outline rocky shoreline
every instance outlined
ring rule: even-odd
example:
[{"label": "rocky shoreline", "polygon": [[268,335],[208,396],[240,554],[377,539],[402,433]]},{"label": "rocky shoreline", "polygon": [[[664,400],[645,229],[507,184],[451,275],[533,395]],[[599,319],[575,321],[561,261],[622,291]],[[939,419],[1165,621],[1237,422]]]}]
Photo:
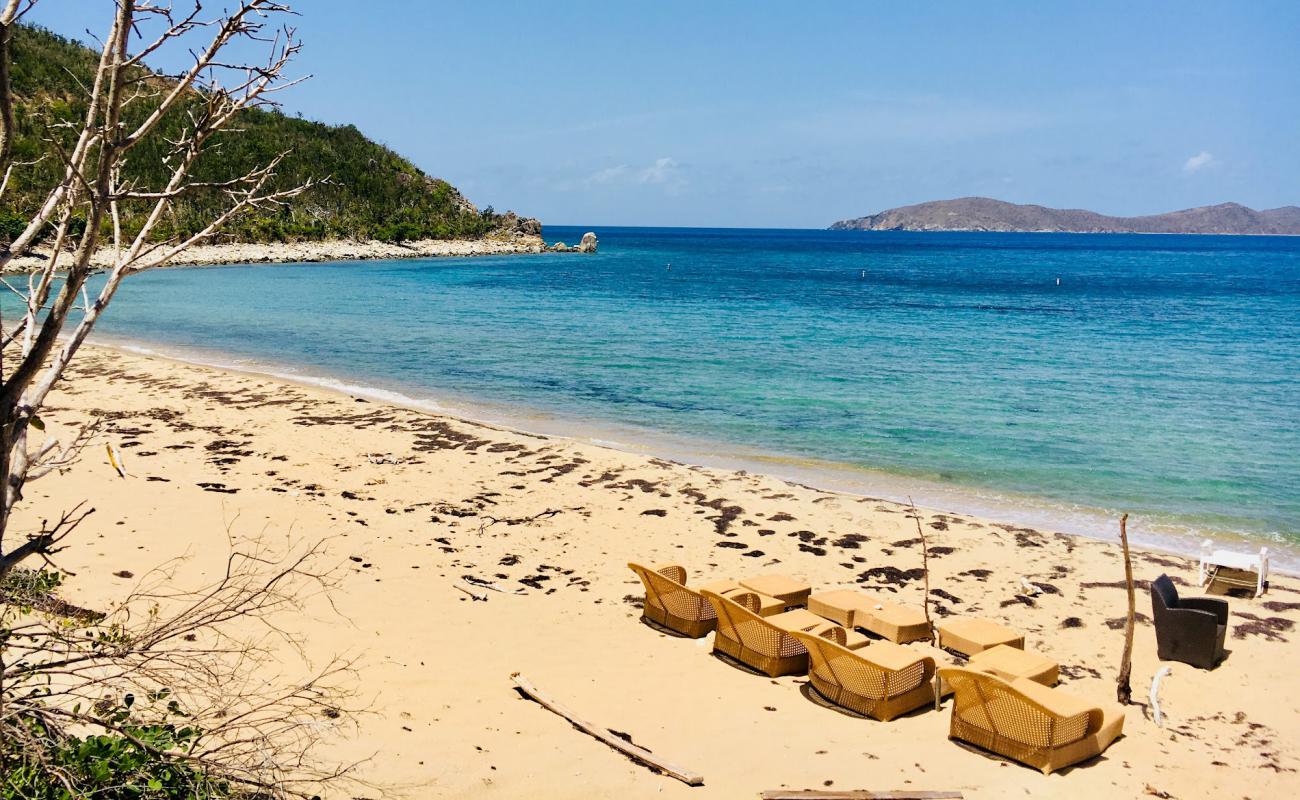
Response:
[{"label": "rocky shoreline", "polygon": [[[594,233],[586,233],[580,246],[569,247],[552,245],[548,248],[541,235],[520,235],[472,240],[423,240],[398,243],[373,240],[360,241],[346,240],[311,241],[290,243],[216,243],[195,246],[164,266],[183,266],[270,263],[307,263],[328,261],[533,254],[548,252],[596,252],[596,237]],[[52,253],[46,249],[12,261],[5,269],[5,273],[25,273],[40,269]],[[102,249],[91,258],[94,266],[107,267],[112,263],[112,250]]]}]

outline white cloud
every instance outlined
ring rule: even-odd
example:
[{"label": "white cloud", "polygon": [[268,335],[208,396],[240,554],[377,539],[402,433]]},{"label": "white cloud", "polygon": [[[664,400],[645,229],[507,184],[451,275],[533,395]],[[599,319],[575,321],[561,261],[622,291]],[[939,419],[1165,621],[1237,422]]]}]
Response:
[{"label": "white cloud", "polygon": [[669,157],[664,157],[656,160],[654,164],[641,170],[638,176],[639,183],[667,184],[680,182],[679,172],[680,166],[675,160]]},{"label": "white cloud", "polygon": [[601,169],[582,179],[582,184],[588,187],[600,185],[622,185],[637,184],[661,186],[670,191],[678,189],[686,184],[682,165],[671,157],[660,157],[647,167],[635,168],[627,164],[621,164]]},{"label": "white cloud", "polygon": [[1187,159],[1182,168],[1185,173],[1190,174],[1198,172],[1202,169],[1217,163],[1212,154],[1206,151],[1202,151],[1197,154]]},{"label": "white cloud", "polygon": [[629,166],[625,164],[605,168],[598,171],[587,177],[583,182],[587,184],[608,184],[618,182],[626,176],[630,170]]}]

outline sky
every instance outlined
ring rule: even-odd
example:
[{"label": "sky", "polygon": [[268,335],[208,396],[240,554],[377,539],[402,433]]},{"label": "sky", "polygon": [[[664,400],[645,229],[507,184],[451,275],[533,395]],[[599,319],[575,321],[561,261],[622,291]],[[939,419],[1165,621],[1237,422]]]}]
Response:
[{"label": "sky", "polygon": [[[546,224],[813,228],[905,204],[973,195],[1121,215],[1144,214],[1230,201],[1261,208],[1300,204],[1300,2],[876,2],[569,2],[550,7],[525,2],[458,3],[405,0],[295,0],[296,25],[306,47],[292,70],[312,78],[281,97],[287,112],[334,124],[351,124],[458,187],[477,204],[539,217]],[[112,0],[41,0],[27,19],[83,41],[88,27],[102,37]]]}]

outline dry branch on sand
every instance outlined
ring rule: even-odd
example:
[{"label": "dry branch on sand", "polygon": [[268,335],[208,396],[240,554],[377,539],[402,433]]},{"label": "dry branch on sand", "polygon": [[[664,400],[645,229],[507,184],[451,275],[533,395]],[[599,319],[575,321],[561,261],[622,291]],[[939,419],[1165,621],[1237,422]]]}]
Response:
[{"label": "dry branch on sand", "polygon": [[[308,670],[299,642],[283,618],[303,614],[307,604],[326,595],[335,585],[334,572],[320,569],[323,547],[290,542],[277,553],[260,543],[234,547],[218,580],[194,590],[175,589],[178,561],[145,576],[120,604],[92,621],[75,622],[61,615],[33,613],[26,604],[11,601],[0,607],[0,731],[4,738],[0,751],[8,770],[60,775],[74,796],[92,795],[97,788],[51,759],[71,737],[106,734],[119,736],[144,753],[192,772],[195,777],[274,797],[311,797],[321,785],[346,777],[353,764],[321,765],[311,753],[324,734],[348,726],[357,709],[349,709],[352,662],[338,658]],[[306,677],[285,674],[297,662]],[[170,729],[171,737],[159,738],[159,729]]]},{"label": "dry branch on sand", "polygon": [[609,729],[598,726],[579,717],[573,712],[532,685],[530,681],[519,673],[512,673],[511,679],[521,693],[572,723],[575,727],[636,761],[677,779],[691,786],[703,785],[703,776],[686,768],[670,763],[646,749],[615,735]]}]

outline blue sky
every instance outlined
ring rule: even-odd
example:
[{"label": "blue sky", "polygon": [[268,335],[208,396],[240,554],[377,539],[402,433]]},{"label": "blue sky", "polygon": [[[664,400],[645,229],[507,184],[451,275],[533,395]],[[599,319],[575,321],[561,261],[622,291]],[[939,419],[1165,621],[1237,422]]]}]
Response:
[{"label": "blue sky", "polygon": [[[538,3],[357,2],[299,0],[297,25],[307,47],[295,69],[314,78],[283,97],[287,111],[331,123],[350,123],[461,188],[474,202],[534,215],[550,224],[814,227],[908,203],[970,195],[1126,214],[1152,213],[1231,200],[1260,208],[1300,203],[1300,2],[1203,3],[1195,2],[962,3],[574,2],[543,10]],[[99,33],[108,0],[43,0],[29,19],[80,39],[89,24]]]}]

